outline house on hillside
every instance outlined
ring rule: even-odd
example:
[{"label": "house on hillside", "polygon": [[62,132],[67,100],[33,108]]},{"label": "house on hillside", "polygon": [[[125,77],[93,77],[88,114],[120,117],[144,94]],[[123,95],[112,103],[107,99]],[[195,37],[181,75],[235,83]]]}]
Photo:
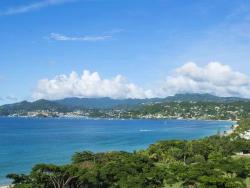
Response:
[{"label": "house on hillside", "polygon": [[236,153],[236,155],[241,156],[250,156],[250,149],[245,149],[241,151],[242,152]]}]

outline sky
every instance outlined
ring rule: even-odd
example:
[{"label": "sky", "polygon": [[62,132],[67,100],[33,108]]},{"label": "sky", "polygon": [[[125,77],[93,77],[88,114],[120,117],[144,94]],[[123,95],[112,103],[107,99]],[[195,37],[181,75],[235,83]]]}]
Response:
[{"label": "sky", "polygon": [[221,96],[233,96],[250,98],[250,1],[244,0],[107,0],[0,0],[0,104],[12,103],[23,100],[33,101],[42,98],[51,100],[68,97],[100,97],[123,98],[141,98],[164,97],[178,93],[209,93]]}]

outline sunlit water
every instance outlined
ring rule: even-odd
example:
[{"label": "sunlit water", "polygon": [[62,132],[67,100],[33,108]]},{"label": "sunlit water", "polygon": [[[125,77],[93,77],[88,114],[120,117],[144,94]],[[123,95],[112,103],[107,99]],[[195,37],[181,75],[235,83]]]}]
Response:
[{"label": "sunlit water", "polygon": [[90,150],[95,152],[102,151],[121,150],[130,151],[147,148],[151,144],[157,141],[167,139],[196,139],[215,134],[219,131],[223,131],[229,129],[233,123],[226,121],[199,121],[177,120],[107,120],[61,119],[47,119],[25,118],[0,118],[0,186],[9,183],[5,176],[9,173],[28,173],[34,164],[41,163],[50,163],[63,164],[69,162],[75,151]]}]

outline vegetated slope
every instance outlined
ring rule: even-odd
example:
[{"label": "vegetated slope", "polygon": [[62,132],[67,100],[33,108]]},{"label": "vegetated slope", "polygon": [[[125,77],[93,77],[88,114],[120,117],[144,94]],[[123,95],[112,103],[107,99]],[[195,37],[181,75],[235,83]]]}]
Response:
[{"label": "vegetated slope", "polygon": [[102,109],[121,108],[125,108],[135,106],[140,104],[149,103],[159,102],[163,100],[158,98],[146,99],[114,99],[106,97],[103,98],[67,98],[59,100],[54,101],[55,103],[70,107],[77,108],[97,109]]},{"label": "vegetated slope", "polygon": [[65,106],[61,105],[51,101],[41,99],[34,102],[31,102],[23,101],[19,103],[10,104],[1,106],[0,109],[0,115],[6,115],[24,112],[22,113],[33,111],[45,110],[59,112],[64,112],[69,111],[69,108]]},{"label": "vegetated slope", "polygon": [[[131,110],[140,108],[142,105],[146,108],[150,108],[156,111],[165,110],[161,107],[166,104],[170,104],[175,102],[200,103],[238,103],[238,104],[242,103],[246,103],[250,102],[250,99],[245,99],[233,97],[218,97],[213,95],[207,94],[177,94],[177,95],[164,98],[139,99],[113,99],[105,97],[106,98],[67,98],[59,100],[55,100],[53,101],[41,99],[33,102],[29,102],[25,101],[17,103],[0,106],[0,115],[9,115],[17,113],[26,113],[32,111],[40,111],[63,112],[68,112],[76,110],[82,110],[91,109],[104,110],[119,109],[126,110],[130,109]],[[156,106],[150,106],[154,104]],[[154,109],[156,107],[159,109]]]}]

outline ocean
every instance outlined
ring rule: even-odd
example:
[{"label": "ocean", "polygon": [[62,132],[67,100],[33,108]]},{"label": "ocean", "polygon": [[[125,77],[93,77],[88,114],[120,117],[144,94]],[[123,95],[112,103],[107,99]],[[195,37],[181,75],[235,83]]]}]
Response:
[{"label": "ocean", "polygon": [[78,151],[89,150],[95,152],[116,150],[133,151],[147,148],[151,144],[159,140],[178,139],[196,139],[215,134],[220,131],[228,130],[235,123],[228,121],[209,121],[187,120],[130,120],[78,119],[52,118],[8,118],[2,117],[0,120],[0,185],[5,185],[11,183],[4,177],[9,173],[28,173],[34,164],[41,163],[47,163],[64,164],[70,162],[72,155]]}]

